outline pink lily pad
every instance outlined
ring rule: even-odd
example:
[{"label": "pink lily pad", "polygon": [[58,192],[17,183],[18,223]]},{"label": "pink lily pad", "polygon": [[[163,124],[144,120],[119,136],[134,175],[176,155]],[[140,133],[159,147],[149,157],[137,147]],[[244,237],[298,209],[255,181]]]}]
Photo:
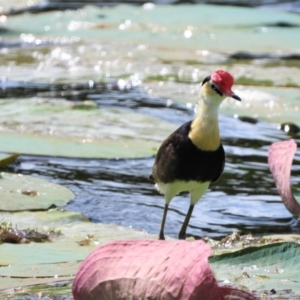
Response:
[{"label": "pink lily pad", "polygon": [[269,167],[274,179],[279,193],[281,197],[283,202],[292,215],[296,217],[300,217],[300,205],[296,200],[291,189],[290,181],[292,162],[297,149],[297,145],[293,139],[287,141],[277,142],[272,144],[269,150],[269,155],[268,159]]},{"label": "pink lily pad", "polygon": [[212,272],[208,264],[208,257],[211,252],[210,247],[201,241],[193,243],[185,241],[170,242],[151,240],[143,241],[117,241],[100,247],[90,254],[81,266],[75,278],[73,285],[73,295],[75,300],[93,300],[100,299],[104,300],[123,299],[198,299],[200,294],[202,299],[213,300],[225,300],[219,289]]},{"label": "pink lily pad", "polygon": [[[211,253],[211,248],[202,241],[189,242],[187,241],[175,241],[144,240],[142,241],[118,241],[107,244],[96,249],[88,256],[82,264],[74,280],[72,292],[75,300],[94,300],[98,299],[105,300],[140,299],[189,300],[197,300],[201,299],[210,300],[216,300],[235,299],[230,297],[229,288],[220,289],[212,272],[208,263],[208,258]],[[256,298],[241,298],[238,299],[252,300]]]}]

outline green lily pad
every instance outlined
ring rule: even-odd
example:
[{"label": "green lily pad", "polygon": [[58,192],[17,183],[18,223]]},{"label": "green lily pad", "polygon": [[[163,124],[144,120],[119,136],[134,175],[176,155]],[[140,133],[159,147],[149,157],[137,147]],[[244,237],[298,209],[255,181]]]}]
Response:
[{"label": "green lily pad", "polygon": [[53,105],[28,99],[18,103],[18,110],[16,110],[16,103],[8,103],[4,101],[0,113],[0,124],[2,128],[0,135],[0,151],[39,155],[89,158],[126,158],[145,157],[154,155],[162,140],[175,129],[174,125],[164,121],[138,113],[131,112],[125,109],[117,108],[111,108],[87,110],[75,109],[72,104],[66,101],[53,101]]},{"label": "green lily pad", "polygon": [[2,172],[0,179],[0,188],[1,192],[0,205],[0,210],[5,211],[39,210],[44,210],[48,209],[52,206],[62,206],[69,202],[74,196],[73,192],[62,186],[37,178],[20,174],[11,174]]},{"label": "green lily pad", "polygon": [[78,139],[41,136],[17,133],[6,133],[2,132],[0,135],[0,147],[1,151],[12,152],[18,149],[19,153],[27,154],[53,156],[89,158],[128,158],[145,157],[154,155],[159,144],[151,141],[126,140],[116,140],[104,139],[96,141],[87,141]]},{"label": "green lily pad", "polygon": [[[94,249],[100,245],[110,241],[124,239],[124,240],[141,239],[157,239],[157,235],[151,235],[144,232],[111,224],[99,224],[92,223],[85,217],[78,213],[65,211],[58,209],[48,211],[30,212],[17,212],[13,214],[6,212],[0,212],[0,219],[15,224],[19,229],[32,228],[36,228],[40,231],[48,232],[51,231],[60,232],[59,236],[55,234],[50,238],[51,242],[22,244],[0,244],[0,249],[1,253],[0,260],[0,298],[8,296],[9,290],[16,287],[29,287],[28,291],[34,290],[34,285],[51,283],[65,280],[69,280],[73,278],[82,260]],[[91,243],[83,244],[79,242],[89,238]]]},{"label": "green lily pad", "polygon": [[[1,253],[0,264],[5,266],[0,268],[0,276],[9,276],[32,277],[36,276],[41,277],[52,277],[57,274],[63,275],[65,276],[74,274],[74,271],[71,271],[61,266],[60,263],[71,262],[73,263],[82,260],[88,255],[91,250],[91,247],[84,247],[79,251],[74,251],[75,249],[81,247],[73,241],[64,244],[53,241],[49,243],[36,243],[32,242],[28,244],[1,244]],[[37,268],[33,268],[32,266],[42,264],[39,268],[41,273],[39,276]],[[45,264],[52,264],[52,270],[50,266],[46,269],[41,268]],[[77,262],[75,266],[79,266]]]},{"label": "green lily pad", "polygon": [[[8,299],[13,298],[13,295],[31,294],[35,294],[42,291],[45,295],[45,292],[50,290],[51,285],[54,286],[52,292],[51,291],[47,294],[55,294],[55,295],[59,294],[61,289],[59,289],[54,285],[61,281],[69,281],[71,282],[74,276],[66,276],[62,277],[53,278],[49,284],[49,277],[43,278],[13,278],[5,277],[1,278],[0,295],[1,299]],[[69,286],[65,294],[71,294],[71,287]]]},{"label": "green lily pad", "polygon": [[250,290],[270,290],[278,287],[280,289],[291,289],[296,293],[300,293],[300,263],[299,259],[300,251],[300,244],[289,242],[285,242],[283,243],[277,243],[259,247],[249,247],[238,251],[212,256],[209,260],[211,266],[218,280],[227,284],[231,284],[238,287],[246,287]]},{"label": "green lily pad", "polygon": [[[101,8],[90,6],[80,10],[58,15],[54,12],[48,14],[48,18],[43,14],[38,14],[34,17],[30,14],[23,14],[15,18],[9,18],[8,25],[12,30],[12,36],[24,31],[24,28],[35,36],[58,37],[75,36],[84,39],[96,39],[100,37],[104,43],[123,42],[122,47],[127,43],[136,41],[141,44],[152,44],[151,51],[155,51],[155,46],[167,48],[171,57],[176,55],[178,49],[184,47],[188,49],[199,49],[199,39],[203,49],[212,50],[233,51],[237,49],[252,49],[263,52],[280,47],[281,51],[295,49],[300,45],[299,41],[294,38],[299,31],[297,27],[283,30],[275,27],[270,28],[265,24],[271,24],[279,20],[295,24],[300,24],[297,15],[274,11],[268,14],[265,10],[227,6],[219,7],[212,5],[202,5],[198,4],[199,10],[189,5],[172,6],[168,5],[157,5],[149,8],[141,6],[135,7],[127,5],[105,8],[105,21],[99,21],[99,12],[102,12]],[[52,24],[51,19],[60,22],[60,26],[52,26],[45,32],[44,27]],[[113,34],[117,39],[110,39]],[[126,23],[124,17],[131,21]],[[241,36],[244,40],[241,46]],[[284,38],[285,43],[279,43]],[[119,45],[118,52],[122,50]],[[33,17],[35,22],[31,22]],[[200,25],[199,18],[202,21]],[[193,54],[189,53],[189,57]]]},{"label": "green lily pad", "polygon": [[[57,208],[46,211],[39,211],[32,213],[33,212],[24,211],[12,213],[6,212],[0,212],[0,220],[4,220],[13,224],[19,229],[30,228],[34,228],[42,232],[54,232],[54,238],[49,237],[57,244],[58,243],[64,245],[71,243],[72,247],[79,246],[78,242],[84,239],[88,236],[92,236],[92,244],[86,245],[92,249],[103,243],[119,239],[138,239],[153,238],[157,239],[157,235],[152,235],[145,232],[112,224],[108,224],[92,223],[88,218],[81,214],[76,212],[65,211]],[[65,261],[57,257],[57,262]],[[17,247],[21,247],[23,245],[17,245]],[[8,255],[7,259],[11,259]],[[57,236],[55,233],[60,233]],[[86,246],[80,246],[79,248],[84,247]],[[26,263],[24,260],[22,264]],[[48,261],[44,261],[45,264]]]}]

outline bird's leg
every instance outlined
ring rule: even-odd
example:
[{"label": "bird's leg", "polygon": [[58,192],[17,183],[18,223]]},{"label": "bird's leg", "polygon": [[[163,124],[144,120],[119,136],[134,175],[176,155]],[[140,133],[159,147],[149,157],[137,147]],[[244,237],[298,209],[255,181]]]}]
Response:
[{"label": "bird's leg", "polygon": [[185,219],[182,226],[180,231],[179,234],[178,238],[181,239],[185,239],[186,237],[186,230],[191,216],[194,208],[194,206],[195,205],[191,204],[188,211]]},{"label": "bird's leg", "polygon": [[167,213],[169,204],[167,203],[166,202],[164,209],[163,217],[162,219],[160,231],[159,236],[159,240],[165,240],[164,233],[164,229]]}]

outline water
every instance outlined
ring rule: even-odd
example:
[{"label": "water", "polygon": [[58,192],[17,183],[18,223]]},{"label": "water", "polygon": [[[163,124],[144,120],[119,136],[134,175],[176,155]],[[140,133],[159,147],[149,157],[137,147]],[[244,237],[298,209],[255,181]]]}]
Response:
[{"label": "water", "polygon": [[[67,138],[74,136],[86,138],[85,127],[94,126],[94,134],[98,139],[111,133],[102,133],[99,126],[82,114],[82,126],[72,123],[61,123],[57,122],[58,105],[70,106],[86,100],[93,101],[98,110],[122,108],[129,112],[145,115],[169,122],[172,128],[192,119],[200,81],[214,70],[221,67],[229,70],[244,82],[236,85],[234,89],[243,99],[242,103],[227,99],[221,109],[220,124],[221,134],[227,157],[225,171],[219,182],[213,185],[196,206],[187,231],[188,235],[220,238],[234,231],[258,234],[299,232],[299,227],[282,203],[278,195],[267,165],[267,151],[272,142],[288,139],[287,135],[277,129],[277,123],[290,121],[299,125],[299,62],[295,60],[275,59],[234,60],[232,54],[249,49],[253,52],[288,55],[298,52],[300,45],[295,36],[299,35],[299,27],[282,28],[271,25],[283,20],[298,25],[298,16],[279,12],[266,14],[266,11],[232,7],[196,6],[157,6],[145,5],[141,7],[125,6],[98,8],[91,6],[76,11],[50,12],[34,15],[26,14],[15,16],[2,17],[1,24],[7,30],[2,33],[0,42],[1,52],[1,85],[0,94],[3,110],[0,114],[2,132],[18,132],[20,120],[27,120],[31,126],[25,130],[47,136],[49,121],[58,124],[53,134]],[[148,178],[154,160],[153,156],[131,159],[107,159],[103,158],[93,159],[21,155],[19,163],[4,170],[42,177],[68,187],[77,195],[64,209],[82,212],[94,222],[113,223],[158,234],[164,205],[163,196],[159,195]],[[170,205],[165,231],[168,236],[176,237],[189,206],[188,195],[184,194],[175,198]],[[41,117],[37,122],[24,107],[32,105],[36,115],[43,112],[37,109],[46,103],[49,107],[49,118],[44,123]],[[293,185],[300,187],[300,158],[298,150],[293,171]],[[259,121],[256,125],[240,121],[232,115],[256,117]],[[156,142],[161,142],[167,135],[168,128],[163,132],[148,132]],[[115,119],[117,136],[126,137],[121,124]],[[260,84],[265,79],[271,80],[271,84]],[[124,112],[123,120],[126,124],[130,123]],[[299,146],[300,139],[298,134],[295,138]]]},{"label": "water", "polygon": [[[97,7],[91,5],[77,10],[55,11],[33,14],[1,15],[0,21],[0,135],[11,134],[11,151],[21,150],[19,135],[32,136],[40,143],[26,149],[16,164],[6,167],[3,171],[32,175],[66,186],[75,193],[75,198],[63,208],[89,216],[92,222],[111,223],[139,229],[158,235],[164,204],[163,196],[158,194],[148,177],[151,173],[155,150],[166,136],[183,123],[193,118],[193,106],[196,102],[201,80],[219,67],[229,70],[237,80],[233,89],[244,101],[226,100],[221,107],[220,126],[222,140],[226,153],[226,164],[224,174],[218,182],[212,185],[196,206],[186,233],[196,237],[206,236],[219,239],[235,231],[244,234],[250,233],[257,234],[300,232],[300,226],[285,208],[277,192],[267,164],[268,149],[272,142],[290,139],[288,135],[277,128],[279,123],[292,122],[299,126],[299,47],[300,24],[298,15],[285,13],[278,10],[299,11],[298,2],[257,9],[203,5],[160,5],[147,4],[139,6],[124,5]],[[48,156],[32,155],[34,148],[44,148],[52,138],[100,143],[116,142],[117,158],[110,159],[96,147],[96,158],[60,157],[54,152]],[[175,197],[170,205],[164,234],[176,238],[189,206],[188,194]],[[144,156],[130,159],[120,150],[123,141],[133,140],[133,147],[148,148],[144,146],[149,141],[155,146]],[[300,152],[298,149],[292,172],[292,184],[300,189]],[[0,1],[0,12],[7,11],[14,5],[24,7],[31,3],[26,0]],[[42,294],[45,299],[72,299],[58,295],[61,287]],[[42,296],[38,294],[17,296],[13,299],[36,299]],[[238,117],[249,117],[259,121],[255,124],[242,122]],[[300,148],[300,133],[293,136]],[[41,5],[53,5],[54,1],[48,0]],[[20,218],[18,227],[25,226]],[[0,148],[2,152],[6,144],[2,142]],[[70,286],[66,286],[67,292],[70,296]],[[70,146],[69,152],[76,151]],[[247,54],[242,58],[241,51]],[[52,293],[57,296],[45,296]]]},{"label": "water", "polygon": [[[187,233],[199,237],[205,236],[220,238],[234,231],[259,234],[299,232],[299,228],[282,203],[278,195],[267,165],[267,153],[270,143],[289,138],[274,126],[266,123],[249,124],[229,116],[220,115],[220,124],[222,140],[227,156],[227,161],[224,174],[218,183],[211,185],[210,189],[196,206]],[[153,157],[134,159],[72,159],[53,157],[43,157],[22,155],[18,164],[7,169],[9,171],[38,176],[69,187],[76,195],[75,199],[68,204],[65,208],[69,210],[81,212],[90,218],[93,222],[112,223],[143,230],[156,234],[159,230],[164,204],[163,196],[159,195],[152,184],[148,179],[154,161]],[[158,99],[140,95],[139,99],[143,99],[132,104],[138,92],[134,90],[125,92],[111,91],[98,95],[98,104],[101,105],[101,99],[112,99],[108,105],[113,107],[121,105],[118,99],[122,99],[121,103],[132,110],[159,117],[162,109],[154,105]],[[170,206],[165,232],[171,236],[176,237],[189,205],[188,195],[184,194],[175,198]],[[177,104],[173,107],[165,108],[165,118],[180,124],[192,118],[193,112],[182,105]],[[300,170],[297,166],[293,172],[294,184],[299,186],[300,180]],[[298,154],[295,161],[295,166],[299,165],[300,158]]]}]

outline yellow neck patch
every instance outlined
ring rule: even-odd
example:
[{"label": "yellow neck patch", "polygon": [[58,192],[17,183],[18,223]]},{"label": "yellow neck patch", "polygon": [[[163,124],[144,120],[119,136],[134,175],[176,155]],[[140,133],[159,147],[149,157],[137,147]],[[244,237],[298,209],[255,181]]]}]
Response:
[{"label": "yellow neck patch", "polygon": [[196,146],[200,149],[206,151],[214,151],[218,149],[220,145],[220,137],[219,133],[218,120],[210,120],[209,124],[204,121],[199,116],[192,122],[190,131],[188,136],[191,140],[195,146]]},{"label": "yellow neck patch", "polygon": [[190,131],[188,136],[194,144],[200,149],[206,151],[214,151],[218,149],[220,145],[220,139],[218,119],[218,110],[219,106],[223,99],[212,90],[208,84],[204,84],[201,89],[200,98],[198,104],[197,116],[192,122]]}]

